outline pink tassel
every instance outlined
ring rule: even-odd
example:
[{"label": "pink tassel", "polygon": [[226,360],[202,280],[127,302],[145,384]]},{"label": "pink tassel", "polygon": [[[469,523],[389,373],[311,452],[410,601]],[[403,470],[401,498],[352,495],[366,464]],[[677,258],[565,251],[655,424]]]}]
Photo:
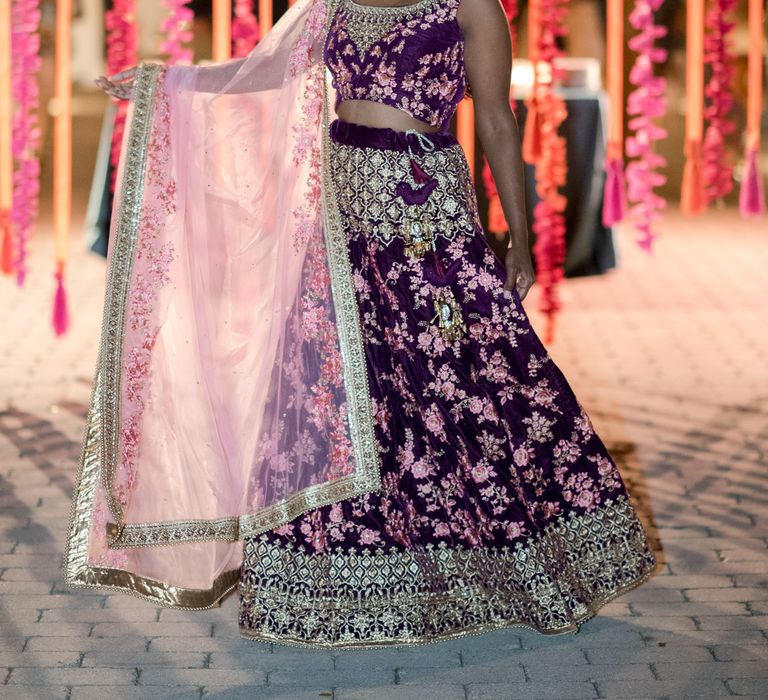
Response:
[{"label": "pink tassel", "polygon": [[411,158],[410,161],[410,165],[413,178],[416,184],[424,184],[431,179],[429,175]]},{"label": "pink tassel", "polygon": [[765,202],[762,179],[757,162],[758,154],[757,149],[748,149],[746,155],[746,167],[739,194],[739,203],[740,211],[743,216],[761,216],[765,211]]},{"label": "pink tassel", "polygon": [[68,329],[69,323],[69,316],[68,312],[66,291],[63,282],[63,270],[60,270],[55,273],[57,284],[54,301],[53,314],[53,324],[54,330],[57,336],[65,334]]},{"label": "pink tassel", "polygon": [[624,176],[623,159],[619,158],[610,158],[606,164],[607,175],[605,183],[602,216],[603,226],[610,227],[624,219],[626,208],[626,189]]}]

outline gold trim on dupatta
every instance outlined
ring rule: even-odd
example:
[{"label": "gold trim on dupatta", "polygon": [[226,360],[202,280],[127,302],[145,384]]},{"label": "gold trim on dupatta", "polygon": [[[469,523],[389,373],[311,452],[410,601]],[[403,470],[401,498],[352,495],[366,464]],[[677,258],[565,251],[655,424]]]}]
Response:
[{"label": "gold trim on dupatta", "polygon": [[[123,510],[113,492],[120,442],[120,386],[126,304],[141,217],[150,136],[157,91],[163,80],[164,65],[147,63],[141,65],[136,77],[133,115],[127,137],[126,154],[107,288],[96,377],[91,398],[72,506],[66,552],[63,566],[65,583],[73,586],[118,589],[169,607],[198,609],[214,606],[237,585],[238,570],[223,571],[208,590],[183,588],[118,569],[88,563],[89,540],[97,489],[101,478],[107,497],[107,504],[115,522],[107,523],[108,548],[119,548],[166,545],[197,541],[233,541],[269,531],[313,509],[380,488],[380,460],[375,440],[366,361],[348,251],[329,170],[328,97],[324,70],[321,148],[322,207],[327,256],[343,363],[350,435],[355,452],[356,473],[325,484],[312,486],[285,500],[251,514],[206,520],[196,519],[149,523],[125,523]],[[333,0],[326,5],[326,33],[335,4]]]}]

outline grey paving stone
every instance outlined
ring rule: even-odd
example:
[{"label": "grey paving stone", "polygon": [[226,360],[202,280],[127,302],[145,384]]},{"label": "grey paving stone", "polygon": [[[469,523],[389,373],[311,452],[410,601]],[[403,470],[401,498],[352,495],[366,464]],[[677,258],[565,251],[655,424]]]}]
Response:
[{"label": "grey paving stone", "polygon": [[442,669],[403,669],[398,672],[398,682],[402,685],[424,684],[427,678],[432,682],[444,684],[467,684],[488,682],[491,678],[495,681],[513,683],[527,680],[522,666],[518,662],[500,661],[490,661],[484,664],[477,663],[460,668]]},{"label": "grey paving stone", "polygon": [[72,667],[80,665],[80,652],[74,651],[40,652],[26,650],[22,652],[0,652],[0,666],[12,668],[29,667],[48,667],[52,668],[63,667]]},{"label": "grey paving stone", "polygon": [[729,679],[726,684],[729,689],[734,693],[740,696],[747,695],[754,695],[762,700],[768,696],[768,682],[765,678]]},{"label": "grey paving stone", "polygon": [[143,651],[131,653],[109,649],[86,651],[81,662],[83,667],[109,668],[130,667],[142,668],[160,666],[171,668],[202,668],[206,667],[207,654],[200,652],[195,653],[185,652],[147,652]]},{"label": "grey paving stone", "polygon": [[54,686],[69,685],[73,686],[88,685],[133,685],[137,674],[131,669],[104,669],[82,668],[13,668],[7,684],[20,685]]},{"label": "grey paving stone", "polygon": [[0,694],[3,700],[67,700],[71,691],[66,687],[47,686],[43,688],[39,686],[9,686],[7,685],[2,687]]},{"label": "grey paving stone", "polygon": [[563,665],[553,665],[526,665],[525,670],[528,681],[534,684],[549,681],[554,679],[567,682],[580,681],[595,681],[604,679],[633,680],[653,679],[654,675],[648,663],[634,663],[616,664],[600,663],[571,667]]},{"label": "grey paving stone", "polygon": [[333,689],[321,690],[303,690],[295,688],[278,688],[268,687],[264,688],[244,686],[233,686],[231,687],[211,687],[203,689],[203,699],[208,700],[331,700],[334,696]]},{"label": "grey paving stone", "polygon": [[472,683],[467,686],[467,700],[519,700],[523,698],[527,700],[584,700],[598,697],[594,687],[591,683],[582,682],[566,683],[556,682],[529,684],[525,683],[510,683],[488,682],[486,683]]},{"label": "grey paving stone", "polygon": [[711,648],[715,658],[719,661],[724,661],[763,660],[768,661],[768,644],[753,645],[743,644],[730,644],[716,645]]},{"label": "grey paving stone", "polygon": [[268,683],[270,687],[292,686],[305,689],[318,689],[347,687],[386,686],[395,682],[395,670],[351,670],[317,671],[310,669],[306,672],[302,672],[301,666],[297,665],[293,670],[276,670],[268,674]]},{"label": "grey paving stone", "polygon": [[722,680],[680,677],[674,680],[619,681],[607,680],[598,682],[597,686],[602,698],[629,698],[633,699],[642,696],[679,699],[688,698],[719,697],[732,695]]},{"label": "grey paving stone", "polygon": [[77,637],[88,637],[92,626],[88,623],[62,623],[38,622],[32,623],[16,624],[9,628],[4,627],[3,631],[3,635],[7,637],[35,637],[39,636],[60,637],[64,636]]},{"label": "grey paving stone", "polygon": [[149,647],[150,651],[191,651],[233,653],[256,657],[266,654],[273,654],[270,646],[265,644],[261,645],[248,644],[239,640],[223,639],[215,637],[200,636],[196,637],[180,637],[167,636],[152,638]]},{"label": "grey paving stone", "polygon": [[122,637],[128,634],[145,637],[175,637],[190,636],[211,637],[211,625],[207,623],[185,622],[163,622],[132,622],[127,625],[117,625],[110,623],[96,623],[93,627],[92,637],[111,637],[115,636]]},{"label": "grey paving stone", "polygon": [[264,686],[266,681],[266,675],[258,670],[248,669],[233,670],[199,669],[175,669],[159,667],[150,667],[142,669],[139,681],[139,686],[207,686],[232,686],[240,684],[258,686]]},{"label": "grey paving stone", "polygon": [[[458,648],[445,648],[441,645],[432,645],[405,650],[383,649],[368,651],[352,651],[345,653],[337,653],[335,660],[335,668],[342,670],[349,669],[383,669],[390,670],[394,668],[414,668],[459,667],[464,654],[471,658],[472,651],[459,652]],[[279,655],[276,649],[275,657]]]},{"label": "grey paving stone", "polygon": [[203,689],[193,686],[179,686],[171,688],[165,688],[154,686],[151,690],[151,695],[148,695],[148,688],[139,686],[132,687],[120,686],[95,686],[91,687],[76,687],[72,689],[72,693],[69,700],[106,700],[110,698],[116,700],[199,700]]},{"label": "grey paving stone", "polygon": [[303,655],[282,655],[278,652],[272,653],[252,653],[247,649],[234,649],[230,651],[214,651],[210,656],[210,667],[218,669],[257,668],[262,671],[267,672],[300,668],[303,672],[316,671],[332,671],[334,667],[333,656],[328,652],[307,652]]},{"label": "grey paving stone", "polygon": [[713,662],[713,654],[707,646],[680,646],[676,644],[666,643],[663,647],[657,644],[639,648],[610,647],[584,650],[590,663],[603,665],[648,664],[662,661],[675,662]]},{"label": "grey paving stone", "polygon": [[653,665],[658,678],[671,680],[682,676],[701,679],[706,678],[720,679],[741,678],[757,678],[768,679],[768,664],[761,660],[756,661],[719,661],[715,663],[674,663],[660,662]]},{"label": "grey paving stone", "polygon": [[148,640],[137,638],[110,638],[108,643],[102,638],[71,636],[65,636],[59,637],[53,636],[51,637],[31,637],[26,644],[25,651],[39,651],[43,652],[66,651],[81,651],[87,653],[92,650],[108,650],[115,653],[131,654],[143,652],[147,648]]},{"label": "grey paving stone", "polygon": [[[340,688],[335,693],[334,700],[466,700],[466,695],[463,686],[457,685],[439,685],[429,684],[429,685],[413,687],[389,686],[378,688]],[[317,700],[317,695],[312,699]]]}]

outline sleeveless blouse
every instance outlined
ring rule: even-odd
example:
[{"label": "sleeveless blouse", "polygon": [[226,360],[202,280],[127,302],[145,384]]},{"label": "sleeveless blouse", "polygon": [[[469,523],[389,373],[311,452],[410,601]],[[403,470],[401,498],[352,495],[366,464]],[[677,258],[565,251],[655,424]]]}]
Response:
[{"label": "sleeveless blouse", "polygon": [[456,107],[466,92],[466,79],[464,67],[464,39],[456,17],[460,0],[423,0],[401,7],[377,7],[359,4],[352,0],[338,0],[324,47],[324,56],[336,93],[336,107],[344,100],[368,100],[397,108],[432,126],[447,130]]}]

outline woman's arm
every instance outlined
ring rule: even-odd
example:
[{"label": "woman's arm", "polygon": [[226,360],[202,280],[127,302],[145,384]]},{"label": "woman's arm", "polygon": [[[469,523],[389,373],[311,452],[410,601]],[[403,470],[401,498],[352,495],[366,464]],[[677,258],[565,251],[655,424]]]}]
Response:
[{"label": "woman's arm", "polygon": [[474,105],[476,129],[494,177],[503,211],[510,228],[510,242],[505,261],[508,276],[505,288],[516,287],[521,298],[525,297],[535,279],[530,254],[525,206],[524,174],[518,125],[509,103],[512,51],[510,33],[505,14],[498,0],[462,0],[457,17],[465,39],[465,67]]}]

